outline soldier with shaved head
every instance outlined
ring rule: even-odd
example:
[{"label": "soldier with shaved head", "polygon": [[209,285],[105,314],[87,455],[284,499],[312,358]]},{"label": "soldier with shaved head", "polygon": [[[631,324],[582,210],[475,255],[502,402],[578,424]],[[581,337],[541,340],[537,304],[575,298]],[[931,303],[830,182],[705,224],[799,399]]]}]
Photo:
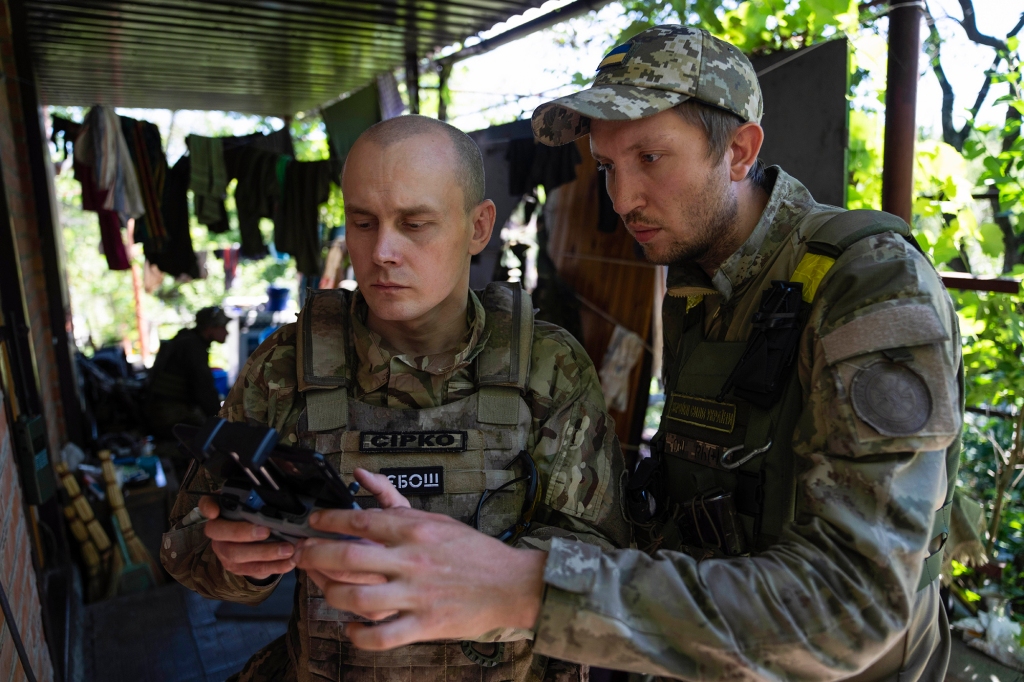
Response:
[{"label": "soldier with shaved head", "polygon": [[[650,261],[668,265],[668,292],[664,304],[666,406],[651,452],[630,475],[625,496],[638,548],[613,550],[554,537],[546,551],[504,546],[469,528],[411,509],[325,512],[313,526],[368,538],[379,545],[309,541],[300,547],[299,566],[324,572],[327,603],[368,615],[398,614],[389,622],[348,626],[353,645],[369,651],[500,627],[530,628],[536,655],[682,680],[943,680],[951,641],[937,582],[959,458],[963,372],[956,312],[937,274],[901,219],[876,211],[848,211],[817,203],[797,178],[760,163],[762,99],[756,75],[744,54],[703,30],[668,24],[644,31],[604,56],[593,87],[540,106],[533,115],[534,136],[545,145],[569,144],[588,133],[592,156],[606,172],[608,195]],[[377,585],[345,584],[343,570],[384,576]]]},{"label": "soldier with shaved head", "polygon": [[[530,296],[518,284],[494,283],[479,293],[469,290],[470,259],[488,243],[495,221],[495,205],[484,197],[484,170],[480,151],[468,136],[447,124],[420,116],[403,116],[371,126],[357,141],[347,157],[342,180],[349,252],[359,289],[313,292],[295,323],[280,328],[253,353],[220,412],[228,420],[272,426],[290,443],[321,451],[344,477],[363,484],[359,505],[418,509],[475,531],[496,543],[545,551],[554,537],[608,549],[629,545],[629,531],[620,500],[623,460],[595,370],[583,348],[565,330],[534,319]],[[258,652],[232,680],[349,680],[355,682],[410,682],[546,680],[586,682],[588,667],[533,655],[529,629],[464,627],[458,635],[377,653],[354,648],[346,629],[365,615],[333,608],[322,590],[329,579],[319,570],[299,570],[294,610],[287,634]],[[196,497],[191,491],[216,491],[221,483],[207,469],[196,466],[184,480],[160,554],[164,566],[181,583],[209,598],[256,604],[268,597],[284,574],[295,569],[297,556],[291,544],[268,541],[268,528],[222,519],[213,497]],[[377,584],[387,580],[382,574],[329,571],[331,581]]]}]

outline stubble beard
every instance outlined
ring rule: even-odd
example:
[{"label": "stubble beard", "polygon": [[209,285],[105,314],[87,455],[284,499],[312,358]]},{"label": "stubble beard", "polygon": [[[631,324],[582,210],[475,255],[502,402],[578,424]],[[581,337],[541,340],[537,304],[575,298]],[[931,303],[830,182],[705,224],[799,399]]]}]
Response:
[{"label": "stubble beard", "polygon": [[[678,224],[686,226],[685,234],[674,235],[674,240],[659,248],[649,244],[640,244],[648,261],[661,265],[695,263],[707,270],[715,269],[736,249],[731,237],[735,230],[735,224],[738,213],[738,200],[727,179],[723,180],[712,170],[707,175],[698,196],[679,217]],[[631,215],[626,215],[626,222],[630,223]],[[651,222],[646,220],[638,220],[635,222]]]}]

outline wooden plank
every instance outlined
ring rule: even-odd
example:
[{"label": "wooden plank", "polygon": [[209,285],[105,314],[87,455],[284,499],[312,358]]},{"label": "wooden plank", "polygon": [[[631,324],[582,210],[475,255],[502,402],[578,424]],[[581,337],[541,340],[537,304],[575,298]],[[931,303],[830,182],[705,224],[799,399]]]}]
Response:
[{"label": "wooden plank", "polygon": [[[580,340],[599,371],[615,327],[605,317],[611,318],[648,341],[653,304],[655,268],[635,254],[634,241],[620,221],[614,234],[598,232],[598,175],[589,150],[589,137],[576,141],[584,161],[576,167],[577,180],[559,188],[549,200],[552,206],[548,224],[550,252],[563,279],[574,288],[579,296],[604,311],[607,315],[599,315],[584,305],[580,312],[584,338]],[[637,446],[639,434],[629,434],[638,399],[646,406],[650,376],[642,377],[642,362],[638,362],[631,375],[629,404],[624,412],[612,411],[620,442]]]},{"label": "wooden plank", "polygon": [[970,290],[998,293],[1018,294],[1020,290],[1020,281],[1008,278],[978,277],[963,273],[941,272],[943,284],[949,289]]}]

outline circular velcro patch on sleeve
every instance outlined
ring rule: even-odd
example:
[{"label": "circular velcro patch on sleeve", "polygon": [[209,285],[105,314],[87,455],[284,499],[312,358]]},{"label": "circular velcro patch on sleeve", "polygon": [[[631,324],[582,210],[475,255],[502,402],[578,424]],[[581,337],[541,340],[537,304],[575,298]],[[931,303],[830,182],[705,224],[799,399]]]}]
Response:
[{"label": "circular velcro patch on sleeve", "polygon": [[917,433],[927,424],[932,412],[932,400],[927,384],[922,377],[904,364],[887,361],[879,361],[857,372],[852,381],[851,390],[852,405],[857,415],[866,423],[883,435],[892,436],[909,436]]}]

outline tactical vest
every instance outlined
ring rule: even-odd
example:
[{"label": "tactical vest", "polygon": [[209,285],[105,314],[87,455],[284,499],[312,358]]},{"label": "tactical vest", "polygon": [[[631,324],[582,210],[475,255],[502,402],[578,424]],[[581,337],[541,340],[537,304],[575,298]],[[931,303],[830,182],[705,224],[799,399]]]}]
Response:
[{"label": "tactical vest", "polygon": [[[485,314],[484,347],[475,359],[476,393],[455,402],[425,409],[395,409],[372,406],[350,398],[357,359],[350,339],[352,294],[341,289],[313,293],[299,315],[297,344],[298,385],[307,406],[297,432],[300,443],[324,453],[347,481],[356,467],[388,475],[414,508],[447,515],[478,527],[482,532],[497,536],[518,522],[527,490],[524,482],[508,485],[522,473],[516,460],[525,451],[532,418],[525,397],[533,339],[533,313],[529,295],[517,285],[493,283],[480,295]],[[299,616],[306,624],[302,645],[311,672],[325,679],[370,682],[386,679],[432,679],[489,682],[524,679],[530,669],[532,642],[521,640],[501,645],[442,641],[415,644],[383,652],[361,651],[350,646],[340,624],[362,618],[330,608],[316,584],[302,573],[299,586]],[[374,506],[373,497],[361,492],[360,506]],[[374,672],[381,667],[395,670]],[[480,501],[488,490],[486,504]]]},{"label": "tactical vest", "polygon": [[[900,218],[876,211],[848,211],[837,214],[810,231],[806,243],[796,248],[805,250],[788,282],[776,282],[762,293],[762,307],[754,317],[754,330],[747,341],[719,342],[706,340],[703,301],[665,298],[665,347],[675,349],[673,366],[667,368],[666,402],[651,461],[631,479],[628,490],[633,518],[647,528],[655,548],[684,551],[697,558],[746,555],[764,551],[778,542],[784,527],[795,518],[796,478],[792,441],[796,422],[803,409],[802,389],[794,367],[798,341],[821,282],[840,255],[852,244],[871,236],[893,231],[914,243],[907,225]],[[932,537],[939,538],[939,549],[927,558],[919,589],[938,577],[959,461],[960,441],[958,437],[945,453],[948,487],[944,504],[935,514]],[[772,298],[788,288],[796,294],[795,305],[772,308]],[[655,499],[636,502],[645,485]],[[656,508],[654,519],[641,519],[649,504]],[[742,372],[733,373],[742,360]]]}]

